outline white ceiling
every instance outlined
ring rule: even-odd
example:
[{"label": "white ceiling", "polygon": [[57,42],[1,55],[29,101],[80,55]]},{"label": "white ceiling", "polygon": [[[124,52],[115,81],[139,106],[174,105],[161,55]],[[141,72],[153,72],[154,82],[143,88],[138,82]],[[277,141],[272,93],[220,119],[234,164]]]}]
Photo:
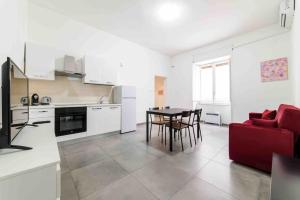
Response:
[{"label": "white ceiling", "polygon": [[160,21],[156,15],[158,9],[161,4],[170,0],[29,0],[32,2],[59,12],[70,17],[105,31],[142,45],[168,55],[173,55],[211,43],[273,24],[278,22],[278,13],[280,0],[183,0],[171,0],[181,5],[183,9],[183,14],[180,19],[170,22]]}]

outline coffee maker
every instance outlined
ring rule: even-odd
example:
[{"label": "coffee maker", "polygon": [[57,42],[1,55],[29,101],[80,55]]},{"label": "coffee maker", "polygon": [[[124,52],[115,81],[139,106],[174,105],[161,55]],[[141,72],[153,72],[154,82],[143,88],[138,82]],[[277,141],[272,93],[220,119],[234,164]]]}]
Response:
[{"label": "coffee maker", "polygon": [[39,104],[39,95],[36,93],[34,93],[31,98],[31,102],[32,106],[40,105]]}]

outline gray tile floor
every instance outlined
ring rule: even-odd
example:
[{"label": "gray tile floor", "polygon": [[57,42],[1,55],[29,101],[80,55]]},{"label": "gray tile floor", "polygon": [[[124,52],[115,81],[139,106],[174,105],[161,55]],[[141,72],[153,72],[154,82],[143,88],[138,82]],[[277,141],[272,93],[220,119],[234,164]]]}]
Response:
[{"label": "gray tile floor", "polygon": [[59,147],[61,156],[62,180],[61,200],[142,200],[163,199],[182,200],[186,199],[191,200],[210,200],[231,199],[250,200],[254,199],[263,200],[269,199],[270,191],[270,176],[261,172],[232,162],[228,158],[228,128],[202,124],[203,142],[199,142],[191,148],[188,137],[184,138],[185,152],[181,151],[180,142],[176,141],[174,145],[175,151],[171,154],[157,135],[157,129],[153,130],[151,143],[148,146],[145,142],[145,125],[138,126],[138,131],[122,135],[120,134],[107,134],[59,143]]}]

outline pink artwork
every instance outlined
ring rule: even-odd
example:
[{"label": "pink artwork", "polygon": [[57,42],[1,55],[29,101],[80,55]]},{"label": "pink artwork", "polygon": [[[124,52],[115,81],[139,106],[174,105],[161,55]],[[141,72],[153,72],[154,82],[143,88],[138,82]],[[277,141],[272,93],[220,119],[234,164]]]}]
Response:
[{"label": "pink artwork", "polygon": [[281,58],[267,61],[261,62],[261,76],[262,82],[276,81],[281,80],[287,80],[288,78],[288,58],[284,57],[286,58]]}]

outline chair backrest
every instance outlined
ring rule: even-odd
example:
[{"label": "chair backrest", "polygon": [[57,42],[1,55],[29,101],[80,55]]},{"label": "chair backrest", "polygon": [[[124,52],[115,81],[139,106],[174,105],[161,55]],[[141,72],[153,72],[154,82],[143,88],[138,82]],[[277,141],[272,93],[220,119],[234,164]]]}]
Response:
[{"label": "chair backrest", "polygon": [[184,118],[188,118],[188,125],[190,123],[191,115],[191,111],[183,111],[181,114],[181,120],[180,121],[182,125],[183,119]]},{"label": "chair backrest", "polygon": [[197,120],[197,116],[199,116],[199,121],[197,122],[200,122],[202,111],[202,109],[196,109],[195,111],[194,109],[193,121],[191,122],[195,123]]},{"label": "chair backrest", "polygon": [[[162,109],[170,109],[170,106],[164,106],[166,107],[162,107]],[[163,116],[163,118],[164,120],[168,120],[170,118],[166,116]]]},{"label": "chair backrest", "polygon": [[149,110],[159,110],[159,107],[152,107],[154,108],[149,108]]},{"label": "chair backrest", "polygon": [[[151,123],[153,120],[152,115],[154,118],[159,115],[151,114],[150,115],[150,119]],[[153,107],[148,109],[151,111],[156,110],[159,110],[159,107]],[[159,116],[159,118],[160,118],[160,117]]]}]

